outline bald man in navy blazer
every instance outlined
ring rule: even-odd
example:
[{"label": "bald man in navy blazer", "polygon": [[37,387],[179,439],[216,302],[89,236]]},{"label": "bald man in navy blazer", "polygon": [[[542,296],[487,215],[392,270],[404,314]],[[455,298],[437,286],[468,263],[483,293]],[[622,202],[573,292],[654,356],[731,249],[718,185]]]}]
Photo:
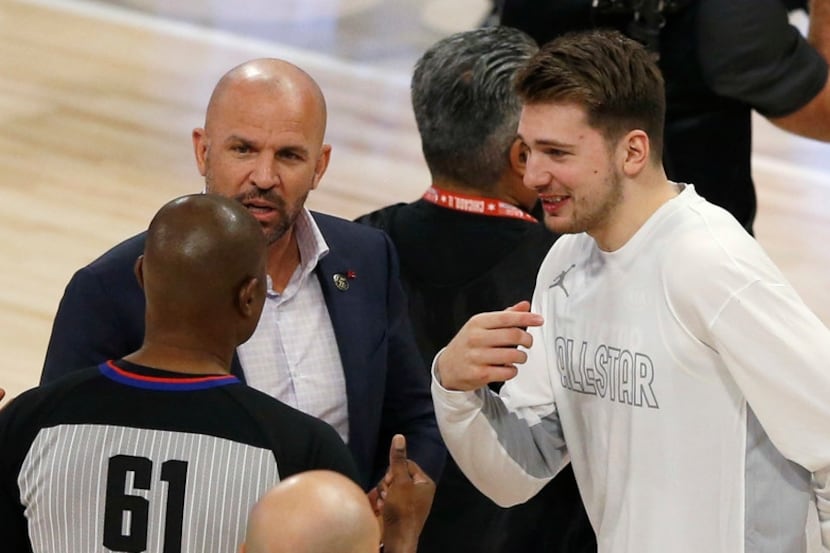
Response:
[{"label": "bald man in navy blazer", "polygon": [[[258,219],[270,244],[267,268],[273,295],[293,293],[298,289],[316,306],[324,301],[335,339],[326,341],[324,329],[315,327],[300,337],[306,352],[329,348],[328,358],[339,356],[345,390],[341,432],[353,454],[366,490],[375,485],[387,467],[390,440],[395,433],[405,434],[410,458],[435,480],[443,467],[445,450],[436,425],[429,390],[429,372],[416,347],[398,271],[398,261],[389,238],[380,231],[342,219],[306,210],[303,204],[326,170],[332,147],[323,143],[326,115],[324,98],[316,83],[304,71],[282,60],[262,59],[247,62],[229,71],[218,83],[209,102],[204,128],[193,129],[193,142],[197,165],[206,182],[206,191],[238,199]],[[143,253],[144,233],[126,240],[76,272],[67,286],[56,315],[41,378],[43,384],[78,369],[122,356],[140,348],[144,334],[144,295],[132,271],[136,260]],[[239,360],[242,345],[233,362],[233,374],[252,383],[245,356]],[[338,367],[337,362],[325,368],[318,364],[301,368],[308,371]],[[282,345],[265,330],[266,339]]]}]

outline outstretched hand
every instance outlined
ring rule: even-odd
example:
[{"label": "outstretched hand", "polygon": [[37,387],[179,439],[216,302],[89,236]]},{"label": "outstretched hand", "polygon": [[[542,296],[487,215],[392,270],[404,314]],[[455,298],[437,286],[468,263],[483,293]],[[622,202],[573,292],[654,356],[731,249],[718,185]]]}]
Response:
[{"label": "outstretched hand", "polygon": [[542,326],[543,316],[530,312],[530,302],[522,301],[502,311],[482,313],[474,316],[464,325],[440,354],[437,361],[437,371],[442,386],[450,390],[471,391],[482,387],[492,382],[501,382],[515,377],[518,371],[516,364],[524,363],[527,358],[526,352],[516,349],[519,345],[529,348],[532,344],[532,338],[525,328],[532,326]]},{"label": "outstretched hand", "polygon": [[392,440],[389,457],[389,467],[386,474],[378,486],[378,503],[383,524],[383,534],[384,550],[389,553],[414,553],[417,549],[418,539],[431,507],[436,487],[431,478],[413,461],[407,458],[405,437],[397,433]]}]

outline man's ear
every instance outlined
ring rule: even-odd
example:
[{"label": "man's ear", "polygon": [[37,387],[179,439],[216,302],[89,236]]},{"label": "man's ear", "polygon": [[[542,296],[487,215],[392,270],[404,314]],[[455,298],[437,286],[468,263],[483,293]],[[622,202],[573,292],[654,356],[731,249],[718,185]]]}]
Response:
[{"label": "man's ear", "polygon": [[620,143],[620,147],[623,148],[622,157],[623,157],[622,166],[623,173],[629,177],[633,177],[639,174],[649,162],[650,152],[650,143],[649,138],[646,132],[638,129],[627,132]]},{"label": "man's ear", "polygon": [[510,169],[516,173],[521,178],[524,176],[527,158],[522,142],[519,138],[516,138],[512,144],[508,152]]},{"label": "man's ear", "polygon": [[245,546],[245,542],[243,542],[239,547],[239,552],[237,553],[245,553],[246,549]]},{"label": "man's ear", "polygon": [[537,192],[532,188],[525,186],[523,180],[526,171],[527,153],[527,148],[518,136],[511,145],[508,151],[509,165],[505,172],[500,180],[500,188],[519,206],[529,212],[533,210],[538,198]]},{"label": "man's ear", "polygon": [[242,315],[247,318],[254,316],[258,316],[258,310],[257,303],[260,286],[260,279],[253,277],[249,277],[242,285],[239,289],[237,301],[237,307]]},{"label": "man's ear", "polygon": [[194,128],[192,132],[192,139],[194,154],[199,172],[204,177],[206,173],[206,163],[208,143],[205,128]]},{"label": "man's ear", "polygon": [[316,189],[326,171],[330,161],[331,153],[332,148],[330,144],[323,144],[321,151],[316,163],[314,171],[314,175],[312,183],[312,189]]},{"label": "man's ear", "polygon": [[144,290],[143,264],[143,260],[144,256],[140,255],[136,260],[134,267],[134,273],[141,289]]}]

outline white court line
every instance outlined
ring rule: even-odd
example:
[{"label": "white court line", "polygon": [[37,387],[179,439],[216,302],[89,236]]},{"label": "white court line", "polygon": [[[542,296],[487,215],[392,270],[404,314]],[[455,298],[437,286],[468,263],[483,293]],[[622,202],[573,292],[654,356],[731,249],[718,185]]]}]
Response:
[{"label": "white court line", "polygon": [[12,0],[22,4],[36,5],[59,11],[68,12],[144,30],[148,29],[175,37],[251,52],[253,57],[259,56],[278,57],[288,60],[299,66],[313,66],[332,73],[359,77],[386,85],[409,87],[411,75],[341,60],[321,54],[271,41],[249,37],[224,30],[206,27],[193,23],[164,18],[163,16],[136,11],[125,7],[87,0]]}]

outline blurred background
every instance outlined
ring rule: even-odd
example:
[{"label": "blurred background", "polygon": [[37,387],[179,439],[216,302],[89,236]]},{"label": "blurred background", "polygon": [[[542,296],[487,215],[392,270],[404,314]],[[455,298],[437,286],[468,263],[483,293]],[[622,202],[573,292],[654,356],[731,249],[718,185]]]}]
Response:
[{"label": "blurred background", "polygon": [[[12,396],[37,383],[54,313],[71,273],[123,239],[144,229],[155,211],[168,199],[203,188],[191,154],[190,129],[201,125],[208,96],[217,79],[229,68],[252,57],[279,56],[302,66],[320,83],[329,102],[328,141],[334,146],[330,170],[309,200],[311,208],[351,218],[388,203],[416,199],[429,184],[409,103],[408,85],[413,63],[432,42],[452,32],[478,26],[491,10],[488,0],[167,0],[112,0],[107,2],[42,0],[2,0],[0,6],[0,346],[5,358],[0,367],[0,383]],[[760,204],[756,228],[758,239],[825,323],[830,325],[830,295],[827,284],[830,254],[830,146],[784,134],[758,118],[756,123],[754,164]]]}]

